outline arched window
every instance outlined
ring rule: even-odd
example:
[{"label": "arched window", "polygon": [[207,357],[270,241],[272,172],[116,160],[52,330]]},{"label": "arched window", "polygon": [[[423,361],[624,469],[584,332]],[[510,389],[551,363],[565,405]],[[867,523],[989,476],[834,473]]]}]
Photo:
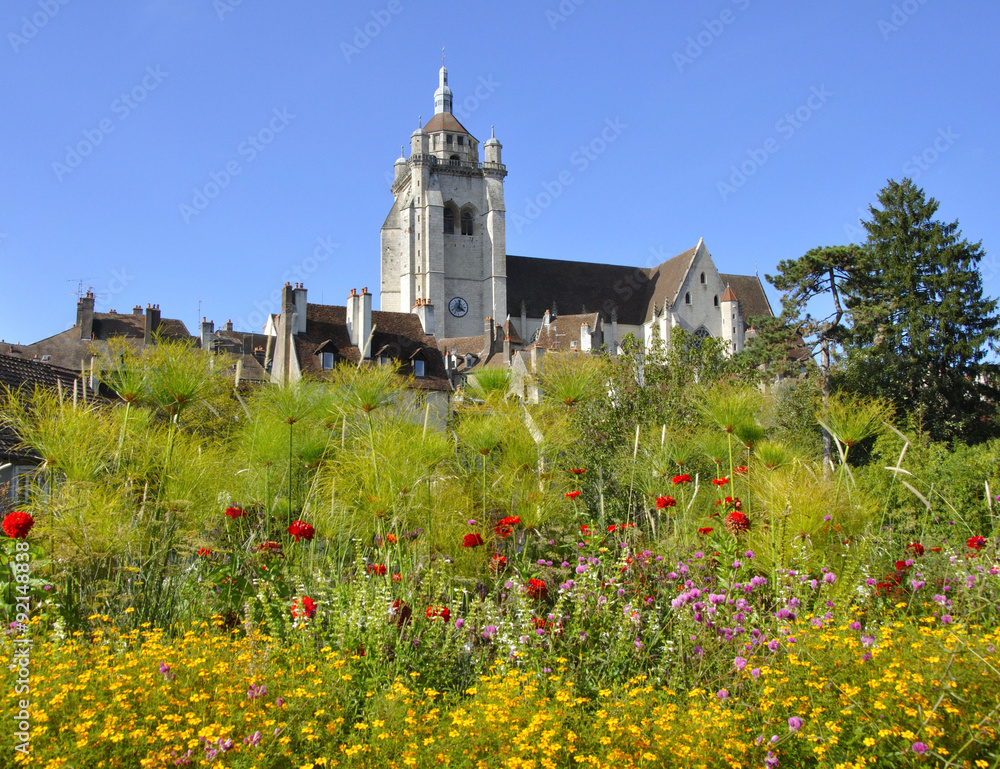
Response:
[{"label": "arched window", "polygon": [[697,349],[701,347],[703,340],[709,338],[711,335],[709,331],[703,326],[701,326],[695,330],[692,336],[692,346]]},{"label": "arched window", "polygon": [[443,219],[444,225],[443,230],[444,234],[455,234],[455,218],[454,211],[450,208],[445,207],[443,215]]},{"label": "arched window", "polygon": [[690,292],[686,292],[685,297],[685,303],[686,305],[690,305],[692,304]]},{"label": "arched window", "polygon": [[461,214],[461,235],[473,235],[473,218],[471,212],[466,211]]},{"label": "arched window", "polygon": [[706,276],[704,272],[703,271],[700,275],[700,283],[703,285],[707,284],[706,283]]},{"label": "arched window", "polygon": [[718,295],[715,295],[714,298],[714,306],[717,307],[719,306],[719,300]]}]

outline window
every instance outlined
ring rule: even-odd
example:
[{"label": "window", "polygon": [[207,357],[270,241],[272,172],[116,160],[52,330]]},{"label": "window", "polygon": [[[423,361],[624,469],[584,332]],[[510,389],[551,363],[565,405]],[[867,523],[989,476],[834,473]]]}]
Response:
[{"label": "window", "polygon": [[461,235],[473,235],[473,218],[470,212],[467,211],[462,213],[461,218]]},{"label": "window", "polygon": [[420,378],[425,377],[425,361],[417,359],[413,361],[413,366],[414,376]]},{"label": "window", "polygon": [[719,300],[718,295],[715,295],[714,298],[714,306],[717,307],[719,306]]},{"label": "window", "polygon": [[457,143],[460,147],[464,145],[464,137],[460,135],[457,138]]},{"label": "window", "polygon": [[703,341],[711,336],[710,332],[703,326],[701,326],[692,334],[691,346],[696,349],[700,349]]},{"label": "window", "polygon": [[685,297],[685,304],[687,305],[692,305],[690,292],[686,292]]},{"label": "window", "polygon": [[455,234],[455,216],[453,210],[449,208],[445,208],[443,216],[444,225],[443,230],[444,234]]},{"label": "window", "polygon": [[453,143],[453,136],[449,134],[450,135],[446,135],[446,144],[448,145],[452,145]]},{"label": "window", "polygon": [[700,275],[700,283],[703,285],[707,284],[706,283],[706,276],[704,272],[703,271]]},{"label": "window", "polygon": [[333,370],[335,363],[335,354],[332,352],[322,352],[322,361],[321,365],[323,370]]}]

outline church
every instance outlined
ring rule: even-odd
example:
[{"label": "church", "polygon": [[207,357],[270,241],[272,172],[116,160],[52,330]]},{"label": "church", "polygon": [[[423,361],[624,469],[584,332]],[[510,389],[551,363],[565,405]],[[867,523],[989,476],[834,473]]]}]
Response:
[{"label": "church", "polygon": [[679,327],[698,337],[723,338],[732,353],[743,349],[751,317],[774,315],[758,276],[719,273],[704,241],[653,267],[635,267],[510,255],[506,251],[504,185],[507,170],[502,160],[502,143],[493,135],[482,144],[454,116],[447,69],[441,66],[433,117],[411,134],[409,155],[396,159],[392,183],[393,205],[381,229],[381,310],[417,313],[426,334],[435,336],[440,350],[454,360],[473,354],[473,364],[503,353],[507,363],[516,351],[537,345],[549,349],[616,352],[627,333],[649,346],[656,337],[669,342],[672,329]]}]

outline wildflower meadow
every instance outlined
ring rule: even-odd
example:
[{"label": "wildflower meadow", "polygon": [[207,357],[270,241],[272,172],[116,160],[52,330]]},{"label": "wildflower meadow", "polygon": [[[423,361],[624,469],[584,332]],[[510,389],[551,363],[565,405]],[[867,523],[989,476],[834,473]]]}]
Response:
[{"label": "wildflower meadow", "polygon": [[[1,418],[42,461],[24,498],[3,517],[0,594],[5,620],[1,766],[43,767],[597,767],[1000,766],[1000,560],[997,553],[1000,441],[970,447],[929,441],[912,415],[895,414],[882,401],[822,394],[808,377],[767,384],[720,369],[637,371],[630,357],[550,356],[540,374],[538,403],[512,396],[507,372],[487,371],[468,381],[447,424],[438,424],[393,368],[341,366],[329,380],[247,391],[220,377],[212,356],[164,342],[140,355],[123,350],[101,368],[112,395],[84,402],[55,392],[6,393]],[[833,461],[822,459],[823,430],[833,437]]]}]

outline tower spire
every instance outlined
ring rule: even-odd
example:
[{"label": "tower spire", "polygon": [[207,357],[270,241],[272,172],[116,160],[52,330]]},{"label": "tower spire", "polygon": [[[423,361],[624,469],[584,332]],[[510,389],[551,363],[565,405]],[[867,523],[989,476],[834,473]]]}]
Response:
[{"label": "tower spire", "polygon": [[448,85],[448,74],[447,69],[444,65],[444,50],[443,48],[442,59],[442,66],[439,72],[439,86],[435,93],[435,114],[448,113],[452,113],[452,92]]}]

